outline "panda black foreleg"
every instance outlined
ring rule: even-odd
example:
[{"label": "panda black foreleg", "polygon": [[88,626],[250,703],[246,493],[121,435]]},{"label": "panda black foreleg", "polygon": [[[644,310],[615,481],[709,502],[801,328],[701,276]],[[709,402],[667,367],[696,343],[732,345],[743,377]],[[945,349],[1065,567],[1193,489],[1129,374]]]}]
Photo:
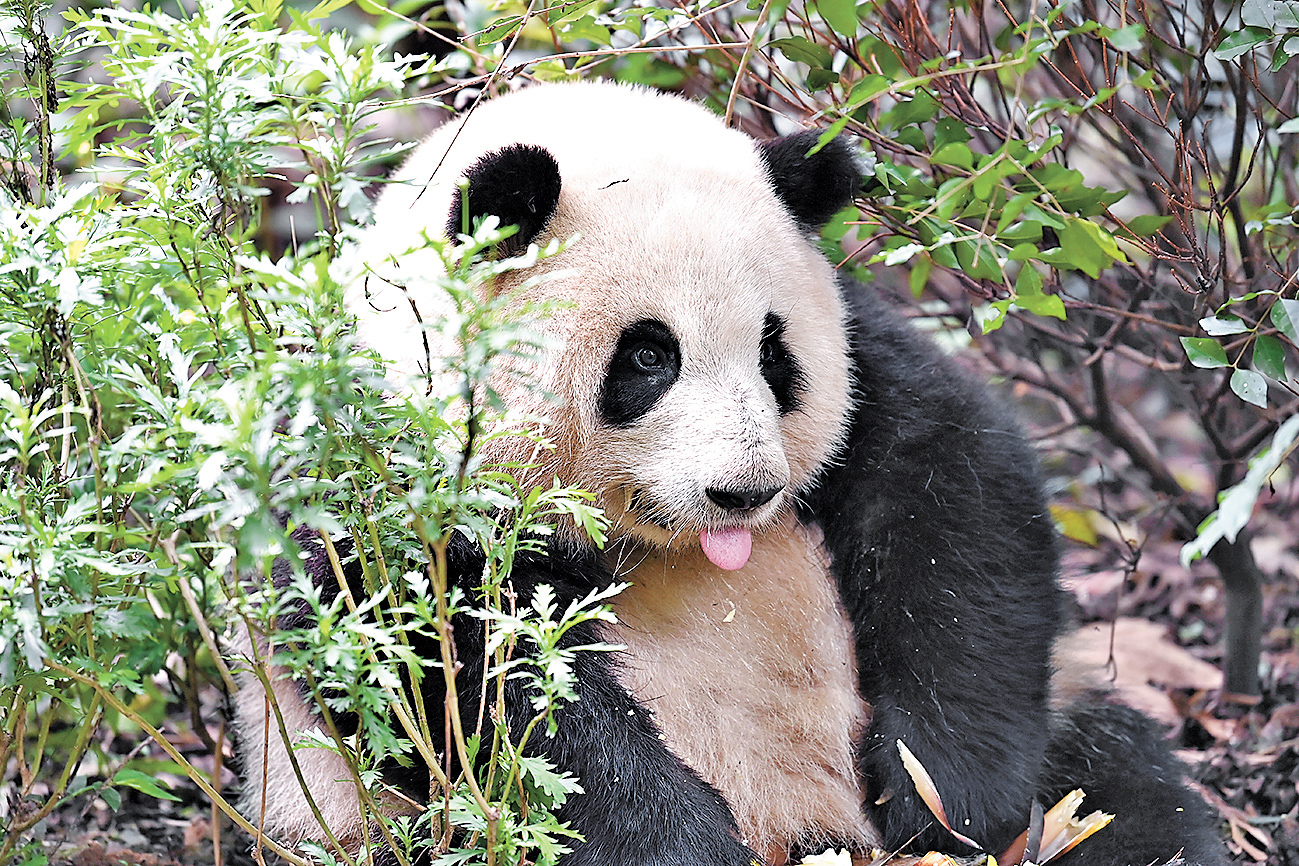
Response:
[{"label": "panda black foreleg", "polygon": [[1061,608],[1055,581],[1057,557],[1054,534],[1031,452],[1003,407],[865,288],[847,284],[843,292],[852,314],[851,348],[856,390],[845,445],[805,501],[802,517],[820,526],[846,611],[853,624],[860,693],[874,711],[860,760],[869,811],[887,846],[966,853],[970,850],[942,828],[921,800],[899,756],[898,741],[904,743],[930,774],[953,828],[998,855],[1026,826],[1045,748],[1052,645],[1058,631]]},{"label": "panda black foreleg", "polygon": [[[923,802],[899,755],[899,741],[916,756],[931,777],[953,828],[998,855],[1026,825],[1047,738],[1047,703],[1056,600],[1046,551],[1041,575],[1008,569],[1018,558],[1016,537],[1004,537],[1005,549],[999,557],[964,542],[960,518],[935,507],[932,500],[908,502],[901,511],[882,503],[866,503],[863,511],[846,510],[840,517],[857,525],[865,544],[845,542],[832,522],[825,532],[846,609],[854,625],[860,694],[872,707],[872,719],[859,760],[870,812],[888,847],[899,847],[914,839],[912,849],[967,853],[970,849],[942,828]],[[889,475],[901,486],[937,484],[942,468],[918,476],[899,467]]]},{"label": "panda black foreleg", "polygon": [[730,810],[718,792],[702,780],[666,748],[647,710],[637,704],[614,678],[609,658],[578,656],[577,673],[580,700],[558,709],[559,732],[539,743],[539,750],[560,768],[576,774],[585,793],[572,797],[558,814],[585,838],[563,861],[564,866],[747,866],[762,861],[739,841],[739,833]]}]

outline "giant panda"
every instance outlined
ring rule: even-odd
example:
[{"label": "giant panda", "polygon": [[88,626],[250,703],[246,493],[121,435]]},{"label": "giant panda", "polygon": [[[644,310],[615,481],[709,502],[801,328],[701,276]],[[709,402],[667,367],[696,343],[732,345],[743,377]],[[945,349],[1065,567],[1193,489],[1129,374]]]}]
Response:
[{"label": "giant panda", "polygon": [[[618,622],[574,629],[570,644],[616,643],[621,652],[577,655],[577,701],[557,710],[557,730],[532,745],[584,787],[560,812],[580,836],[564,866],[751,866],[828,846],[972,852],[934,819],[901,763],[897,742],[903,742],[931,774],[953,828],[997,854],[1029,825],[1034,802],[1048,807],[1073,787],[1117,819],[1065,857],[1067,862],[1141,866],[1181,857],[1193,865],[1224,862],[1207,811],[1145,718],[1099,699],[1062,706],[1052,699],[1053,649],[1061,624],[1057,543],[1031,449],[1003,405],[860,285],[841,279],[813,241],[820,227],[861,189],[853,147],[841,138],[819,148],[817,130],[757,142],[684,98],[603,82],[530,87],[483,104],[424,143],[381,195],[360,253],[367,266],[347,297],[361,340],[384,356],[391,381],[421,388],[440,352],[423,326],[444,312],[432,257],[412,251],[425,235],[454,238],[467,222],[491,215],[519,228],[506,252],[577,237],[568,250],[490,288],[568,302],[544,322],[550,346],[533,371],[542,387],[503,388],[513,410],[546,416],[553,451],[512,455],[506,437],[494,459],[532,458],[525,483],[560,481],[593,492],[613,527],[604,549],[562,525],[545,550],[517,561],[511,580],[521,599],[545,582],[566,602],[616,580],[631,583],[612,603]],[[245,808],[273,836],[289,842],[324,836],[301,791],[256,680],[247,674],[236,701],[247,783]],[[338,844],[358,846],[366,835],[347,768],[325,750],[297,752],[308,785]],[[316,724],[296,684],[268,671],[291,732]],[[480,629],[455,631],[463,694],[477,694]],[[484,562],[476,547],[458,535],[449,553],[451,580],[474,586]],[[428,772],[392,766],[389,779],[419,800]],[[333,581],[323,551],[308,544],[307,570],[323,585]],[[506,709],[519,728],[532,712],[517,685]],[[440,683],[431,683],[425,701],[440,705]]]}]

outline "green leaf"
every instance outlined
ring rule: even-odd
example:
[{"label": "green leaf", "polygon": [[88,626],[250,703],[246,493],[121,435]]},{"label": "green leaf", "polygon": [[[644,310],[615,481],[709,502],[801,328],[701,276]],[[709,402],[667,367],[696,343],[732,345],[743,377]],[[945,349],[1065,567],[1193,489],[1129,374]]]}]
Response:
[{"label": "green leaf", "polygon": [[1291,58],[1299,54],[1299,38],[1292,37],[1288,39],[1278,40],[1273,50],[1270,71],[1274,73],[1279,72],[1288,62]]},{"label": "green leaf", "polygon": [[1206,333],[1212,336],[1222,336],[1243,333],[1249,330],[1248,326],[1238,317],[1231,315],[1204,317],[1199,323]]},{"label": "green leaf", "polygon": [[571,776],[559,773],[554,766],[542,756],[527,756],[519,755],[517,759],[521,775],[538,791],[544,794],[551,808],[562,806],[570,793],[581,793],[582,789]]},{"label": "green leaf", "polygon": [[930,94],[923,90],[919,90],[911,99],[900,100],[898,104],[881,116],[880,121],[882,125],[889,125],[896,129],[911,125],[928,121],[934,118],[938,112],[938,105],[936,101]]},{"label": "green leaf", "polygon": [[956,257],[960,269],[969,276],[975,279],[985,279],[1000,282],[1002,276],[993,247],[981,237],[957,239],[951,244],[951,248]]},{"label": "green leaf", "polygon": [[503,41],[514,33],[515,29],[523,22],[523,18],[519,16],[512,16],[492,23],[483,32],[478,41],[480,45],[490,45]]},{"label": "green leaf", "polygon": [[560,28],[562,35],[568,40],[585,39],[601,46],[611,46],[612,38],[609,28],[596,23],[592,16],[584,15],[563,23]]},{"label": "green leaf", "polygon": [[1243,400],[1253,405],[1263,408],[1267,407],[1267,379],[1261,373],[1251,370],[1239,368],[1233,371],[1230,380],[1231,389]]},{"label": "green leaf", "polygon": [[1229,365],[1224,349],[1217,341],[1209,338],[1180,337],[1190,363],[1198,368],[1209,369],[1225,367]]},{"label": "green leaf", "polygon": [[947,180],[939,188],[935,202],[935,213],[941,220],[948,221],[970,201],[971,193],[970,185],[965,177],[955,177]]},{"label": "green leaf", "polygon": [[1060,296],[1046,294],[1042,291],[1043,281],[1039,272],[1027,263],[1021,269],[1016,279],[1015,288],[1017,305],[1037,315],[1054,317],[1062,320],[1066,320],[1066,309]]},{"label": "green leaf", "polygon": [[866,76],[855,84],[850,93],[844,111],[849,112],[854,111],[862,106],[879,94],[888,90],[891,82],[884,75],[872,74]]},{"label": "green leaf", "polygon": [[116,773],[111,781],[113,785],[132,788],[154,798],[180,802],[179,798],[162,788],[153,777],[139,771],[127,768],[123,768]]},{"label": "green leaf", "polygon": [[1057,252],[1043,259],[1059,266],[1079,270],[1094,279],[1110,264],[1110,260],[1096,242],[1092,234],[1086,230],[1087,221],[1076,218],[1068,218],[1059,238],[1060,245]]},{"label": "green leaf", "polygon": [[814,68],[809,70],[806,82],[807,86],[810,91],[819,91],[836,84],[840,83],[840,74],[832,69]]},{"label": "green leaf", "polygon": [[983,334],[987,334],[1000,328],[1006,321],[1007,313],[1012,302],[1010,299],[1003,299],[994,302],[982,309],[976,309],[975,313],[980,322]]},{"label": "green leaf", "polygon": [[1146,70],[1131,80],[1131,84],[1136,87],[1147,90],[1152,90],[1158,88],[1158,83],[1156,70],[1152,68]]},{"label": "green leaf", "polygon": [[792,36],[773,40],[769,44],[776,48],[790,60],[802,63],[815,68],[829,68],[832,64],[832,56],[828,49],[801,36]]},{"label": "green leaf", "polygon": [[968,145],[960,142],[952,142],[936,149],[931,155],[930,160],[931,164],[953,166],[969,170],[973,169],[974,163],[974,157],[973,153]]},{"label": "green leaf", "polygon": [[278,20],[283,6],[282,0],[251,0],[249,7],[254,14],[261,18],[263,26],[269,28]]},{"label": "green leaf", "polygon": [[1116,239],[1110,232],[1090,220],[1079,220],[1083,230],[1090,235],[1094,243],[1113,261],[1126,262],[1126,257],[1119,247]]},{"label": "green leaf", "polygon": [[1299,300],[1279,299],[1271,306],[1270,317],[1276,328],[1289,339],[1292,344],[1299,346]]},{"label": "green leaf", "polygon": [[1218,48],[1213,52],[1216,58],[1223,61],[1231,61],[1252,50],[1256,47],[1270,41],[1273,35],[1270,30],[1258,27],[1246,27],[1240,30],[1232,32],[1220,42]]},{"label": "green leaf", "polygon": [[920,297],[927,285],[929,277],[933,267],[933,259],[926,254],[914,258],[909,276],[909,287],[914,297]]},{"label": "green leaf", "polygon": [[934,123],[934,143],[936,148],[940,148],[945,145],[957,142],[967,142],[971,140],[972,136],[966,124],[951,118],[942,118]]},{"label": "green leaf", "polygon": [[996,230],[998,234],[1002,233],[1017,219],[1034,197],[1032,193],[1021,193],[1010,198],[1002,209]]},{"label": "green leaf", "polygon": [[310,21],[327,17],[333,12],[342,7],[349,4],[352,0],[320,0],[313,8],[306,13],[305,20]]},{"label": "green leaf", "polygon": [[1241,20],[1244,24],[1276,32],[1299,29],[1299,5],[1292,0],[1244,0],[1241,9]]},{"label": "green leaf", "polygon": [[839,35],[850,40],[856,36],[858,23],[855,0],[816,0],[815,8],[825,22]]},{"label": "green leaf", "polygon": [[1181,562],[1185,565],[1205,555],[1223,538],[1233,542],[1251,517],[1258,496],[1270,477],[1291,454],[1299,434],[1299,415],[1293,415],[1282,423],[1274,435],[1271,444],[1252,460],[1245,478],[1231,488],[1221,497],[1218,509],[1199,526],[1197,539],[1184,545],[1180,553]]},{"label": "green leaf", "polygon": [[1124,225],[1131,233],[1139,237],[1147,237],[1153,235],[1174,218],[1170,216],[1152,215],[1140,215],[1127,220]]},{"label": "green leaf", "polygon": [[1013,246],[1008,253],[1008,258],[1012,261],[1026,262],[1035,259],[1039,258],[1039,250],[1037,244],[1030,242],[1021,242]]},{"label": "green leaf", "polygon": [[1144,46],[1145,27],[1141,24],[1135,23],[1116,30],[1102,28],[1101,32],[1115,49],[1124,53],[1139,51]]},{"label": "green leaf", "polygon": [[1285,353],[1284,345],[1277,339],[1269,335],[1260,335],[1254,342],[1252,357],[1254,367],[1267,376],[1278,381],[1287,381],[1287,376],[1284,357]]}]

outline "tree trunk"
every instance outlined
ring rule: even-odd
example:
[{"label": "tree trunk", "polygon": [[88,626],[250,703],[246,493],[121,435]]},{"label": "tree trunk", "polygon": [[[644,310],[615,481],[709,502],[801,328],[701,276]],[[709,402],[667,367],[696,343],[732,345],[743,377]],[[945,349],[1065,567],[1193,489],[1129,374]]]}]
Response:
[{"label": "tree trunk", "polygon": [[1225,585],[1226,595],[1224,685],[1227,693],[1254,697],[1260,694],[1258,670],[1261,654],[1262,622],[1262,574],[1253,557],[1247,531],[1242,531],[1232,543],[1223,538],[1209,552],[1208,559],[1216,566]]}]

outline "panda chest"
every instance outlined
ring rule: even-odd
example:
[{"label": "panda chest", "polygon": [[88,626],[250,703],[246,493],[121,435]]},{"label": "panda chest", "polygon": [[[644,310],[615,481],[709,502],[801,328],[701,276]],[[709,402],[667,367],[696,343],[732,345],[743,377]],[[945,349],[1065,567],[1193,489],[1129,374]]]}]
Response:
[{"label": "panda chest", "polygon": [[754,537],[751,558],[741,571],[720,571],[699,552],[652,552],[628,571],[625,558],[618,573],[633,584],[614,601],[619,623],[609,627],[608,639],[627,646],[619,674],[625,687],[651,711],[671,750],[725,796],[749,845],[775,862],[791,844],[813,845],[820,841],[865,844],[876,840],[862,812],[862,794],[855,767],[856,750],[870,716],[858,695],[851,630],[843,611],[817,532],[792,519]]}]

